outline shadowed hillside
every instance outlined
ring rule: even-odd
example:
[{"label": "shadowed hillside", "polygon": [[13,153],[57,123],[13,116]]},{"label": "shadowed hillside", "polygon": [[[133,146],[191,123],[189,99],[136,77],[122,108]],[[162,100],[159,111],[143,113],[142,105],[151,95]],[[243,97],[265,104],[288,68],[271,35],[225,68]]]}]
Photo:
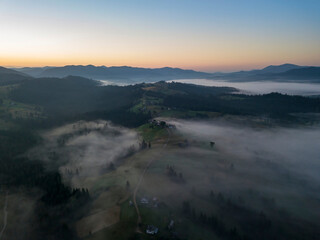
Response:
[{"label": "shadowed hillside", "polygon": [[3,85],[5,85],[17,83],[23,81],[23,80],[31,78],[31,77],[26,74],[25,74],[21,72],[17,71],[2,67],[0,67],[0,86]]}]

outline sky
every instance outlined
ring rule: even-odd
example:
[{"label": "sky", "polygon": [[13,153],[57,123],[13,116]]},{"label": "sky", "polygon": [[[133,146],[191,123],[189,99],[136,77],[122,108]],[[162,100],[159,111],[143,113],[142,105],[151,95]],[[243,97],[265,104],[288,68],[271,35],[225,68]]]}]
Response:
[{"label": "sky", "polygon": [[320,0],[112,0],[0,0],[0,65],[7,67],[40,66],[85,65],[90,64],[112,66],[162,67],[167,66],[211,72],[245,70],[286,63],[293,63],[303,65],[320,65]]}]

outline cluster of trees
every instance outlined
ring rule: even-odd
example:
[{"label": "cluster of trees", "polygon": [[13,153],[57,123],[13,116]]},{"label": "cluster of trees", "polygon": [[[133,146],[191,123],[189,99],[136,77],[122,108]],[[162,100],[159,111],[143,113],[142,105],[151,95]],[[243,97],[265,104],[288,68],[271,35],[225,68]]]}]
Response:
[{"label": "cluster of trees", "polygon": [[77,175],[79,175],[82,168],[80,167],[78,168],[73,169],[75,170],[67,168],[64,170],[65,175],[70,178],[71,178],[75,175],[79,176]]},{"label": "cluster of trees", "polygon": [[[182,206],[182,212],[184,215],[195,223],[212,230],[215,234],[224,239],[236,240],[255,239],[316,239],[318,232],[309,229],[309,224],[300,222],[297,226],[296,220],[288,215],[282,214],[279,212],[273,211],[272,215],[268,215],[261,211],[257,211],[252,208],[247,207],[242,204],[239,204],[230,198],[225,197],[222,193],[215,194],[212,190],[207,198],[215,207],[216,211],[214,214],[210,214],[206,211],[198,211],[191,205],[189,201],[183,201]],[[232,221],[234,225],[230,224]]]},{"label": "cluster of trees", "polygon": [[225,114],[244,115],[261,115],[280,120],[291,121],[296,121],[299,119],[290,113],[301,113],[320,112],[320,98],[314,98],[299,96],[294,96],[278,93],[274,93],[259,95],[231,94],[236,91],[236,89],[230,88],[210,87],[198,86],[189,84],[173,83],[157,83],[158,88],[152,91],[145,91],[147,96],[160,99],[162,109],[169,108],[181,111],[197,111],[194,117],[201,118],[209,118],[209,115],[204,112],[217,112]]},{"label": "cluster of trees", "polygon": [[250,235],[254,235],[259,236],[259,234],[266,234],[271,229],[272,225],[272,221],[268,218],[264,212],[260,211],[256,211],[254,210],[239,204],[229,198],[224,197],[222,193],[214,194],[211,190],[210,195],[210,201],[215,205],[219,207],[219,213],[223,215],[238,221],[239,225],[243,229],[247,232],[250,232]]},{"label": "cluster of trees", "polygon": [[68,214],[81,207],[86,205],[89,201],[90,197],[88,189],[71,188],[63,183],[60,174],[57,170],[48,170],[42,161],[30,159],[23,157],[23,153],[38,143],[39,139],[33,132],[20,129],[12,131],[0,131],[0,186],[6,188],[23,187],[27,189],[36,188],[40,189],[42,194],[39,198],[35,207],[36,223],[34,227],[36,232],[35,239],[44,239],[48,238],[53,239],[74,239],[72,231],[66,226],[65,221],[66,217],[70,217]]},{"label": "cluster of trees", "polygon": [[143,138],[143,140],[140,145],[141,147],[141,149],[151,148],[151,142],[149,142],[147,143]]},{"label": "cluster of trees", "polygon": [[113,162],[110,162],[107,169],[111,171],[115,170],[116,168]]},{"label": "cluster of trees", "polygon": [[208,95],[218,95],[230,93],[238,91],[237,90],[237,89],[230,87],[211,87],[198,85],[190,84],[178,83],[174,82],[170,83],[162,82],[160,82],[156,84],[159,84],[166,85],[167,88],[178,92],[182,92],[188,94],[193,94],[205,96]]},{"label": "cluster of trees", "polygon": [[218,236],[224,239],[233,240],[243,240],[252,239],[246,235],[242,234],[240,230],[235,226],[232,227],[228,227],[226,223],[219,217],[213,214],[209,215],[207,213],[203,212],[196,212],[195,208],[190,206],[192,205],[187,201],[183,201],[182,206],[182,211],[185,216],[189,218],[194,222],[210,229]]},{"label": "cluster of trees", "polygon": [[[320,99],[297,96],[292,96],[275,93],[263,95],[255,95],[251,96],[242,94],[232,95],[233,88],[206,87],[177,83],[156,83],[156,91],[144,91],[145,84],[124,87],[114,86],[108,86],[102,87],[97,85],[94,81],[78,77],[69,77],[62,79],[54,78],[38,79],[34,79],[24,82],[17,88],[12,91],[10,97],[16,101],[41,106],[48,118],[46,119],[37,119],[39,125],[48,125],[68,120],[71,121],[83,119],[88,120],[105,119],[124,126],[131,127],[136,127],[142,125],[152,118],[150,111],[134,112],[130,110],[144,95],[159,98],[163,107],[181,110],[204,111],[217,112],[231,114],[268,115],[272,117],[289,119],[291,113],[320,112]],[[198,117],[209,117],[204,113],[199,113]]]},{"label": "cluster of trees", "polygon": [[27,158],[13,158],[9,159],[7,158],[3,159],[3,157],[0,161],[0,169],[1,183],[6,186],[14,186],[18,187],[21,186],[32,187],[30,188],[36,187],[42,189],[44,192],[44,196],[40,199],[49,205],[53,205],[62,204],[68,202],[70,198],[74,197],[77,199],[82,199],[89,200],[89,194],[87,190],[77,189],[72,189],[63,183],[59,172],[51,171],[47,171],[44,167],[42,161],[31,160]]},{"label": "cluster of trees", "polygon": [[198,111],[210,111],[231,114],[246,114],[253,115],[268,114],[271,116],[278,117],[285,116],[291,113],[319,112],[320,110],[320,99],[297,96],[292,96],[275,93],[270,93],[272,94],[248,96],[250,95],[237,95],[237,98],[232,95],[226,95],[222,96],[209,95],[205,96],[192,94],[182,94],[168,95],[164,96],[163,104],[168,107],[173,107],[180,109]]},{"label": "cluster of trees", "polygon": [[[35,79],[31,79],[22,83],[10,93],[10,98],[16,101],[41,106],[45,114],[48,118],[33,119],[37,126],[49,126],[55,124],[60,124],[64,121],[107,119],[117,124],[129,127],[137,127],[145,123],[152,118],[150,111],[136,112],[130,111],[131,107],[135,105],[144,95],[159,98],[162,107],[188,111],[189,110],[201,112],[207,111],[231,114],[264,115],[280,119],[292,119],[291,113],[320,112],[320,99],[297,96],[292,96],[275,93],[254,96],[240,94],[232,95],[235,89],[226,87],[208,87],[177,83],[164,83],[166,82],[155,83],[155,91],[144,91],[145,85],[139,84],[132,86],[118,87],[120,86],[98,86],[94,81],[78,77],[68,77],[63,79],[53,78]],[[197,113],[197,117],[208,117],[207,113]]]},{"label": "cluster of trees", "polygon": [[88,112],[80,116],[79,115],[79,119],[86,120],[93,120],[100,119],[109,120],[116,124],[119,124],[126,127],[133,128],[140,126],[148,122],[152,117],[150,112],[145,113],[141,112],[134,112],[130,111],[131,104],[127,106],[123,107],[113,110],[108,110],[96,111]]},{"label": "cluster of trees", "polygon": [[83,113],[100,109],[115,109],[113,108],[126,105],[135,99],[135,90],[131,88],[125,88],[113,86],[99,87],[95,81],[79,77],[68,77],[63,79],[55,78],[39,78],[24,82],[12,92],[10,97],[20,102],[43,106],[46,112],[50,115],[56,114],[64,116]]},{"label": "cluster of trees", "polygon": [[32,131],[22,129],[18,129],[16,130],[0,130],[0,159],[11,158],[15,156],[23,153],[28,149],[33,146],[34,146],[38,143],[39,139],[36,135],[31,132]]},{"label": "cluster of trees", "polygon": [[3,115],[7,120],[29,129],[48,128],[57,126],[80,120],[93,120],[100,119],[109,120],[117,124],[129,127],[137,127],[147,122],[151,117],[150,111],[142,112],[131,112],[131,107],[136,104],[143,95],[142,85],[119,87],[121,86],[99,86],[96,81],[79,77],[74,77],[70,76],[63,79],[55,78],[43,78],[31,79],[22,82],[9,93],[8,97],[15,101],[36,106],[35,113],[31,113],[29,117],[25,118],[10,114]]},{"label": "cluster of trees", "polygon": [[167,176],[168,176],[173,180],[177,182],[184,183],[185,183],[185,180],[183,176],[182,172],[179,172],[179,173],[175,170],[174,166],[168,165],[167,164],[166,171]]},{"label": "cluster of trees", "polygon": [[66,142],[67,142],[71,139],[77,136],[86,135],[90,133],[91,131],[92,130],[86,128],[75,132],[69,133],[64,134],[60,136],[57,140],[58,145],[60,146],[64,146]]}]

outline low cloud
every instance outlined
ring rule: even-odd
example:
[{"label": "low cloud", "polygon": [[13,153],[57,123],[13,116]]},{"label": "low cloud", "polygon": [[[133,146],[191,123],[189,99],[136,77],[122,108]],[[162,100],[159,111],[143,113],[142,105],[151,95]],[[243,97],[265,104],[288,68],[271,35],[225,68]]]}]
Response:
[{"label": "low cloud", "polygon": [[41,159],[47,162],[49,167],[55,167],[59,169],[63,176],[71,178],[74,176],[88,177],[95,176],[100,173],[107,170],[111,163],[117,165],[118,160],[135,151],[139,148],[139,138],[136,132],[125,128],[115,126],[106,121],[99,121],[89,122],[81,121],[75,123],[66,125],[52,130],[43,134],[44,143],[29,152],[32,158]]},{"label": "low cloud", "polygon": [[219,122],[191,121],[174,120],[170,122],[175,125],[179,131],[188,136],[203,141],[215,141],[215,147],[222,154],[239,158],[250,161],[255,161],[258,159],[263,159],[281,166],[300,175],[312,178],[320,184],[320,177],[319,173],[320,167],[320,127],[314,127],[296,128],[296,129],[276,127],[277,128],[254,128],[247,126],[223,123]]}]

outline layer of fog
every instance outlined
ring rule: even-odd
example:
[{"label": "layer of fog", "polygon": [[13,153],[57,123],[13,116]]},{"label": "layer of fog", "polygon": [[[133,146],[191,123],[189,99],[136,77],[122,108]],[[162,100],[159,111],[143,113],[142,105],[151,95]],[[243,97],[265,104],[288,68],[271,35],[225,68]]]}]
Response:
[{"label": "layer of fog", "polygon": [[131,84],[133,84],[128,82],[123,81],[119,82],[119,80],[97,80],[98,84],[101,86],[110,86],[108,85],[117,86],[127,86]]},{"label": "layer of fog", "polygon": [[273,92],[277,92],[285,94],[294,95],[302,95],[307,96],[316,95],[320,95],[320,84],[314,83],[305,83],[283,82],[274,82],[268,81],[254,82],[233,82],[216,80],[198,79],[177,79],[179,80],[167,81],[170,82],[176,82],[192,84],[207,86],[213,86],[222,87],[224,86],[229,87],[233,87],[239,89],[241,93],[250,94],[265,94]]},{"label": "layer of fog", "polygon": [[85,177],[96,176],[108,170],[112,164],[116,166],[118,160],[136,151],[139,147],[139,138],[136,132],[125,128],[114,126],[110,122],[102,121],[89,122],[82,121],[66,125],[43,133],[44,143],[29,152],[32,158],[45,160],[49,166],[57,167],[65,178],[73,180],[79,177]]},{"label": "layer of fog", "polygon": [[236,156],[240,158],[249,160],[264,159],[283,166],[300,175],[304,175],[315,180],[320,184],[320,127],[315,127],[292,129],[287,128],[255,129],[237,125],[215,122],[184,121],[180,120],[170,122],[177,127],[178,131],[190,136],[207,142],[211,141],[215,141],[215,148],[224,154]]}]

